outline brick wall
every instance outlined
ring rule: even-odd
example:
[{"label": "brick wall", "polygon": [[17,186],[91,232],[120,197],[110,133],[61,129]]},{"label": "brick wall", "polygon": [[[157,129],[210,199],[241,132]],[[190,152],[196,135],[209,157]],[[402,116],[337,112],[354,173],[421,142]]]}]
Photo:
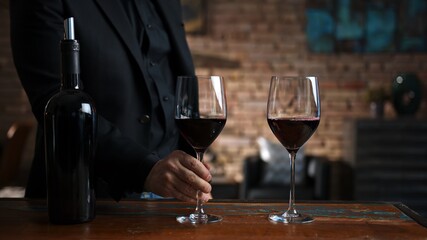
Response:
[{"label": "brick wall", "polygon": [[[426,119],[427,97],[427,54],[312,54],[307,49],[304,27],[305,21],[305,0],[209,0],[207,11],[208,20],[207,33],[203,35],[189,35],[188,40],[195,59],[198,73],[223,75],[226,80],[229,116],[224,130],[212,147],[213,151],[218,154],[218,161],[225,165],[228,174],[239,177],[242,160],[249,155],[257,153],[256,138],[262,136],[276,141],[266,122],[266,103],[271,75],[300,74],[317,75],[320,79],[320,86],[322,106],[322,121],[317,131],[307,144],[306,150],[308,154],[322,155],[334,160],[341,160],[344,154],[343,143],[344,136],[343,124],[350,119],[370,117],[369,106],[365,99],[367,89],[372,86],[383,85],[389,87],[393,77],[399,72],[409,71],[416,72],[423,81],[425,99],[416,117]],[[17,77],[11,57],[9,35],[9,17],[6,5],[8,0],[0,0],[0,132],[3,137],[5,130],[12,121],[26,119],[33,120],[28,102]],[[386,118],[395,118],[395,113],[391,104],[386,104]]]},{"label": "brick wall", "polygon": [[[307,74],[319,76],[322,106],[322,118],[318,130],[306,145],[306,153],[325,156],[333,160],[341,160],[344,155],[343,143],[344,135],[344,123],[350,119],[371,117],[366,97],[367,89],[374,86],[384,86],[391,89],[392,78],[399,72],[411,71],[416,72],[423,81],[425,99],[416,117],[426,118],[427,80],[427,54],[312,54],[307,49],[305,30],[305,0],[208,0],[208,15],[207,34],[188,36],[190,47],[195,56],[198,73],[223,75],[226,80],[229,114],[225,129],[211,148],[220,155],[219,160],[227,164],[232,175],[234,175],[234,170],[239,169],[243,158],[249,154],[255,154],[258,150],[256,138],[260,136],[276,141],[266,122],[266,105],[271,75],[298,74]],[[214,67],[216,62],[207,63],[197,61],[199,55],[207,55],[238,63],[239,67],[229,68]],[[389,102],[385,108],[385,117],[390,118],[396,117],[393,107]],[[222,66],[221,62],[217,60],[216,64]]]}]

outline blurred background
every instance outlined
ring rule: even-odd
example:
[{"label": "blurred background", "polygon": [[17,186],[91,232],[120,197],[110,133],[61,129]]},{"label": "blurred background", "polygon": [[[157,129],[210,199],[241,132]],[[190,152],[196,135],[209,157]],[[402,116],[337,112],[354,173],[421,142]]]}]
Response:
[{"label": "blurred background", "polygon": [[[209,151],[209,160],[214,168],[213,196],[219,198],[275,199],[287,200],[288,188],[286,182],[279,179],[288,179],[288,170],[277,171],[271,176],[272,156],[285,159],[281,163],[287,164],[286,153],[277,148],[278,142],[267,125],[266,106],[271,75],[313,75],[319,77],[322,109],[321,122],[316,132],[305,146],[297,174],[301,174],[296,191],[297,199],[384,201],[402,202],[427,217],[427,0],[374,0],[370,1],[342,0],[183,0],[188,38],[198,74],[225,76],[229,115],[226,126]],[[1,187],[18,186],[17,196],[22,195],[32,158],[35,119],[15,71],[10,47],[8,1],[0,0],[0,136],[1,156],[0,163]],[[11,140],[19,134],[19,139]]]}]

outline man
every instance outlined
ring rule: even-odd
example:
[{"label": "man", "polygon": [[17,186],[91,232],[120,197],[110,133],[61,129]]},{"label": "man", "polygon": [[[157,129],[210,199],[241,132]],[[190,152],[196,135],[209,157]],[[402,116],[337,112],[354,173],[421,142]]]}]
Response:
[{"label": "man", "polygon": [[186,201],[195,201],[197,189],[203,191],[203,201],[208,200],[211,187],[209,183],[211,176],[207,168],[190,155],[177,149],[181,148],[192,154],[191,149],[179,135],[174,120],[175,78],[180,75],[194,75],[194,69],[184,32],[179,0],[10,0],[10,6],[12,49],[16,68],[32,107],[33,112],[38,122],[38,130],[35,155],[26,192],[26,197],[44,197],[46,192],[43,133],[43,116],[46,103],[60,88],[60,53],[59,44],[64,32],[63,19],[74,16],[76,38],[80,43],[81,77],[85,91],[94,99],[99,117],[98,138],[95,167],[98,177],[107,183],[110,194],[118,200],[127,193],[149,191],[165,197],[172,197]]}]

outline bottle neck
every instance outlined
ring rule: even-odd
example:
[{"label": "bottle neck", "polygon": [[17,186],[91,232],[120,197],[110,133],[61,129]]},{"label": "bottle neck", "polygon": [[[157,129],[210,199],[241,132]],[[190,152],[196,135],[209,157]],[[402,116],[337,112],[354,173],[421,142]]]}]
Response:
[{"label": "bottle neck", "polygon": [[80,80],[80,72],[79,51],[80,48],[77,40],[62,40],[61,43],[61,90],[72,89],[82,89],[83,87]]}]

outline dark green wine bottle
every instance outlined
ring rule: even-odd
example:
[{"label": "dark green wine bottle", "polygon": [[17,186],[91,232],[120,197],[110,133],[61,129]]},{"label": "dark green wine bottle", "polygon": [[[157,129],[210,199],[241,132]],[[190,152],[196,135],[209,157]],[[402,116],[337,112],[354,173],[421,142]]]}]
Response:
[{"label": "dark green wine bottle", "polygon": [[74,26],[73,18],[69,18],[64,21],[65,29],[65,38],[60,42],[61,48],[61,87],[59,92],[51,98],[46,106],[44,118],[46,166],[47,176],[48,210],[50,222],[57,224],[71,224],[91,221],[95,215],[94,170],[94,152],[96,143],[97,117],[94,103],[88,94],[82,91],[82,84],[80,80],[79,45],[78,41],[74,39]]}]

